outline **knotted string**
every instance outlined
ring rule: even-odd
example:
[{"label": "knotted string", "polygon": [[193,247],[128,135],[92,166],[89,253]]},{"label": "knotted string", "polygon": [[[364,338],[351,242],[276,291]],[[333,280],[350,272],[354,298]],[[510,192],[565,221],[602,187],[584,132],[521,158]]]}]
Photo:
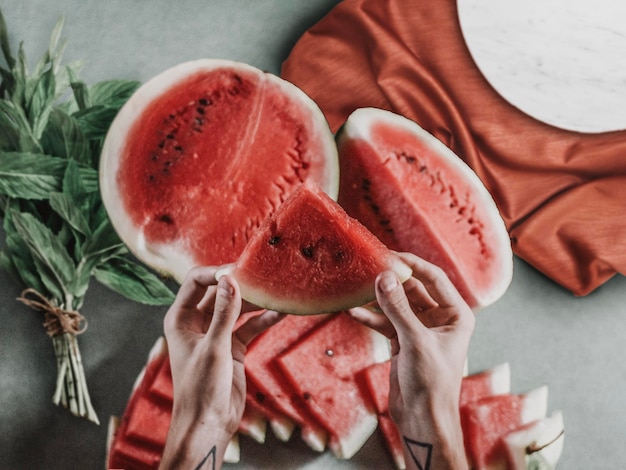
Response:
[{"label": "knotted string", "polygon": [[55,305],[48,299],[36,290],[32,288],[28,288],[23,290],[20,296],[16,299],[34,310],[44,311],[44,322],[43,324],[49,337],[53,337],[65,333],[76,335],[83,333],[87,328],[87,321],[79,312],[72,310],[65,310]]}]

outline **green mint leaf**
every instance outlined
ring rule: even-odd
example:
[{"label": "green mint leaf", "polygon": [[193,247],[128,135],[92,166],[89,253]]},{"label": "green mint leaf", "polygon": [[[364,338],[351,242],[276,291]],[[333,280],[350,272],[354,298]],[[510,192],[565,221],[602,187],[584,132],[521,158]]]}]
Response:
[{"label": "green mint leaf", "polygon": [[47,153],[68,159],[73,159],[79,162],[91,165],[91,157],[87,140],[77,123],[75,119],[56,107],[51,113],[48,120],[47,125],[42,135],[42,142],[45,153]]},{"label": "green mint leaf", "polygon": [[32,132],[29,121],[22,108],[10,101],[4,100],[0,100],[0,138],[0,150],[16,151],[40,153],[42,149]]},{"label": "green mint leaf", "polygon": [[103,139],[106,135],[111,124],[118,112],[118,108],[100,105],[95,105],[95,106],[77,111],[72,116],[80,127],[84,134],[89,139]]},{"label": "green mint leaf", "polygon": [[19,212],[18,203],[14,200],[9,200],[7,206],[3,226],[6,236],[5,241],[6,245],[5,252],[5,263],[9,265],[9,271],[13,274],[16,279],[21,280],[26,287],[31,287],[46,295],[48,291],[39,277],[37,266],[34,261],[29,247],[19,234],[13,220],[13,213]]},{"label": "green mint leaf", "polygon": [[0,47],[3,53],[6,62],[9,68],[13,68],[15,64],[15,60],[12,55],[8,38],[8,31],[4,17],[0,9]]},{"label": "green mint leaf", "polygon": [[35,199],[39,200],[48,198],[50,193],[61,189],[63,175],[67,163],[61,159],[42,154],[14,152],[0,152],[0,194],[15,198],[30,199]]},{"label": "green mint leaf", "polygon": [[119,257],[115,257],[95,269],[94,276],[99,282],[113,290],[130,299],[148,305],[168,305],[173,302],[175,295],[158,277],[149,271],[144,266]]},{"label": "green mint leaf", "polygon": [[51,208],[66,222],[75,230],[82,234],[87,236],[91,234],[91,231],[87,220],[84,216],[79,206],[77,206],[74,199],[70,195],[59,192],[55,192],[50,194],[49,200]]},{"label": "green mint leaf", "polygon": [[74,98],[79,110],[84,110],[91,107],[91,103],[89,95],[89,91],[87,86],[84,82],[76,80],[74,77],[72,77],[70,83],[73,93]]},{"label": "green mint leaf", "polygon": [[88,238],[83,247],[83,257],[93,257],[107,255],[114,251],[126,251],[126,249],[113,228],[108,219],[104,219],[96,228],[93,232],[92,236]]},{"label": "green mint leaf", "polygon": [[[73,260],[68,253],[66,248],[55,235],[52,231],[31,214],[20,212],[13,212],[12,216],[16,231],[22,238],[28,247],[39,272],[46,287],[57,296],[66,293],[65,286],[69,285],[75,274],[76,268]],[[65,295],[58,300],[65,302]]]},{"label": "green mint leaf", "polygon": [[106,80],[93,85],[90,90],[90,95],[93,105],[101,105],[118,109],[124,104],[137,89],[140,85],[140,82],[128,80]]}]

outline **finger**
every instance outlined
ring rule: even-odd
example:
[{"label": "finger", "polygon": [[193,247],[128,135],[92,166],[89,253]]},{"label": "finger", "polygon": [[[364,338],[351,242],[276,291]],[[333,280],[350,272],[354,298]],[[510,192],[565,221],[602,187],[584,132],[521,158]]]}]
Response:
[{"label": "finger", "polygon": [[465,302],[460,295],[457,290],[443,270],[437,266],[426,261],[410,253],[397,253],[412,269],[414,277],[421,281],[424,285],[428,293],[437,304],[442,307],[449,307],[463,305]]},{"label": "finger", "polygon": [[350,317],[364,325],[375,330],[390,339],[396,336],[396,331],[389,319],[384,314],[372,312],[371,310],[362,307],[358,307],[349,310],[347,312]]},{"label": "finger", "polygon": [[410,306],[403,287],[394,273],[389,270],[378,275],[375,283],[376,295],[379,305],[392,324],[400,341],[408,335],[417,328],[424,327],[416,317]]},{"label": "finger", "polygon": [[235,335],[242,344],[246,346],[257,336],[268,328],[285,318],[286,314],[270,310],[267,310],[261,314],[253,316],[243,323],[236,331]]},{"label": "finger", "polygon": [[423,282],[411,276],[403,285],[406,294],[412,307],[423,310],[438,306],[437,302],[430,296]]},{"label": "finger", "polygon": [[213,317],[207,333],[211,341],[230,341],[235,323],[241,312],[241,308],[242,302],[238,285],[231,276],[225,275],[220,278],[217,287]]},{"label": "finger", "polygon": [[217,284],[215,277],[216,267],[196,267],[189,271],[179,290],[173,305],[180,308],[195,308],[204,296],[209,286]]}]

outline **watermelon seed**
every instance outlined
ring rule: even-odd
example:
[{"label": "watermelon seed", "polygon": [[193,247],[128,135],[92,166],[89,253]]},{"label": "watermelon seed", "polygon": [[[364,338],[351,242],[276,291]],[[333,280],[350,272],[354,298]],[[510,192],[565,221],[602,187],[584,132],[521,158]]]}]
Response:
[{"label": "watermelon seed", "polygon": [[259,391],[260,392],[256,392],[255,396],[257,401],[260,403],[262,403],[264,402],[266,397],[263,393]]},{"label": "watermelon seed", "polygon": [[201,98],[200,100],[199,98],[199,104],[202,106],[208,106],[210,103],[210,101],[205,98]]},{"label": "watermelon seed", "polygon": [[176,136],[172,133],[170,133],[166,135],[166,138],[171,140],[172,139],[176,138],[174,137]]},{"label": "watermelon seed", "polygon": [[421,167],[420,165],[419,171],[422,173],[424,173],[427,169],[428,168],[424,165],[422,165]]},{"label": "watermelon seed", "polygon": [[164,149],[165,143],[164,139],[163,141],[161,141],[158,145],[158,147],[162,149],[163,147]]},{"label": "watermelon seed", "polygon": [[203,115],[205,112],[204,108],[200,107],[197,107],[196,111],[200,114]]},{"label": "watermelon seed", "polygon": [[362,186],[364,190],[369,191],[371,184],[370,180],[369,180],[365,178],[362,181]]},{"label": "watermelon seed", "polygon": [[308,392],[304,392],[303,397],[305,400],[309,400],[311,398],[311,394]]},{"label": "watermelon seed", "polygon": [[268,241],[269,245],[277,245],[280,241],[280,237],[278,236],[272,236]]},{"label": "watermelon seed", "polygon": [[331,349],[327,349],[325,352],[327,356],[332,357],[334,355],[334,351]]},{"label": "watermelon seed", "polygon": [[312,258],[313,256],[313,248],[311,247],[303,247],[301,250],[302,254],[307,258]]},{"label": "watermelon seed", "polygon": [[164,223],[168,225],[173,225],[174,222],[172,218],[169,214],[161,214],[158,218],[159,221]]},{"label": "watermelon seed", "polygon": [[195,117],[195,123],[198,125],[202,125],[204,122],[205,121],[201,118],[197,117],[196,119]]}]

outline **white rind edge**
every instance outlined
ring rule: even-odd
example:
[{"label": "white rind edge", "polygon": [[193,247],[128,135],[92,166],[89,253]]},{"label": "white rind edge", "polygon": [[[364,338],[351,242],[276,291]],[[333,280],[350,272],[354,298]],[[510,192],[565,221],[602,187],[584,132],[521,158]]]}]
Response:
[{"label": "white rind edge", "polygon": [[119,159],[125,139],[123,138],[148,105],[172,86],[194,73],[204,70],[209,71],[221,68],[236,68],[247,71],[272,82],[282,85],[284,89],[298,98],[315,117],[317,123],[324,123],[329,132],[319,136],[329,156],[327,176],[336,176],[328,179],[329,183],[327,187],[322,188],[332,199],[337,200],[339,185],[338,172],[339,164],[334,137],[322,112],[315,102],[299,88],[290,82],[245,63],[223,59],[205,58],[181,63],[165,70],[140,86],[119,111],[112,123],[105,139],[101,153],[99,169],[99,186],[103,203],[113,226],[121,239],[135,256],[153,269],[172,276],[177,281],[181,283],[188,271],[197,264],[190,253],[186,252],[183,247],[170,244],[147,246],[142,230],[134,225],[127,216],[117,187],[116,176],[119,169]]},{"label": "white rind edge", "polygon": [[239,437],[237,433],[235,433],[230,440],[227,445],[224,456],[224,462],[231,463],[238,463],[240,460],[240,450]]},{"label": "white rind edge", "polygon": [[483,204],[490,208],[487,212],[491,217],[490,221],[493,226],[499,253],[510,253],[510,255],[502,256],[502,261],[500,282],[495,285],[488,294],[481,297],[474,293],[479,304],[475,310],[485,307],[493,303],[503,295],[512,281],[513,269],[513,255],[509,235],[499,210],[492,196],[476,173],[464,161],[442,142],[414,121],[393,112],[378,108],[367,107],[357,109],[350,114],[341,131],[347,139],[360,139],[370,141],[372,124],[383,121],[387,122],[413,133],[424,143],[456,168],[472,182]]},{"label": "white rind edge", "polygon": [[538,452],[552,468],[556,465],[562,454],[564,445],[564,423],[562,411],[555,411],[548,417],[540,420],[531,425],[527,428],[511,432],[503,440],[508,453],[509,462],[512,466],[512,470],[526,470],[526,452],[527,447],[533,444],[541,448]]},{"label": "white rind edge", "polygon": [[511,389],[511,377],[510,366],[508,362],[506,362],[492,368],[489,372],[490,372],[490,380],[491,390],[493,394],[505,394],[510,393]]},{"label": "white rind edge", "polygon": [[548,387],[544,385],[528,392],[523,395],[523,401],[520,418],[522,424],[526,424],[545,418],[547,412],[548,392]]}]

